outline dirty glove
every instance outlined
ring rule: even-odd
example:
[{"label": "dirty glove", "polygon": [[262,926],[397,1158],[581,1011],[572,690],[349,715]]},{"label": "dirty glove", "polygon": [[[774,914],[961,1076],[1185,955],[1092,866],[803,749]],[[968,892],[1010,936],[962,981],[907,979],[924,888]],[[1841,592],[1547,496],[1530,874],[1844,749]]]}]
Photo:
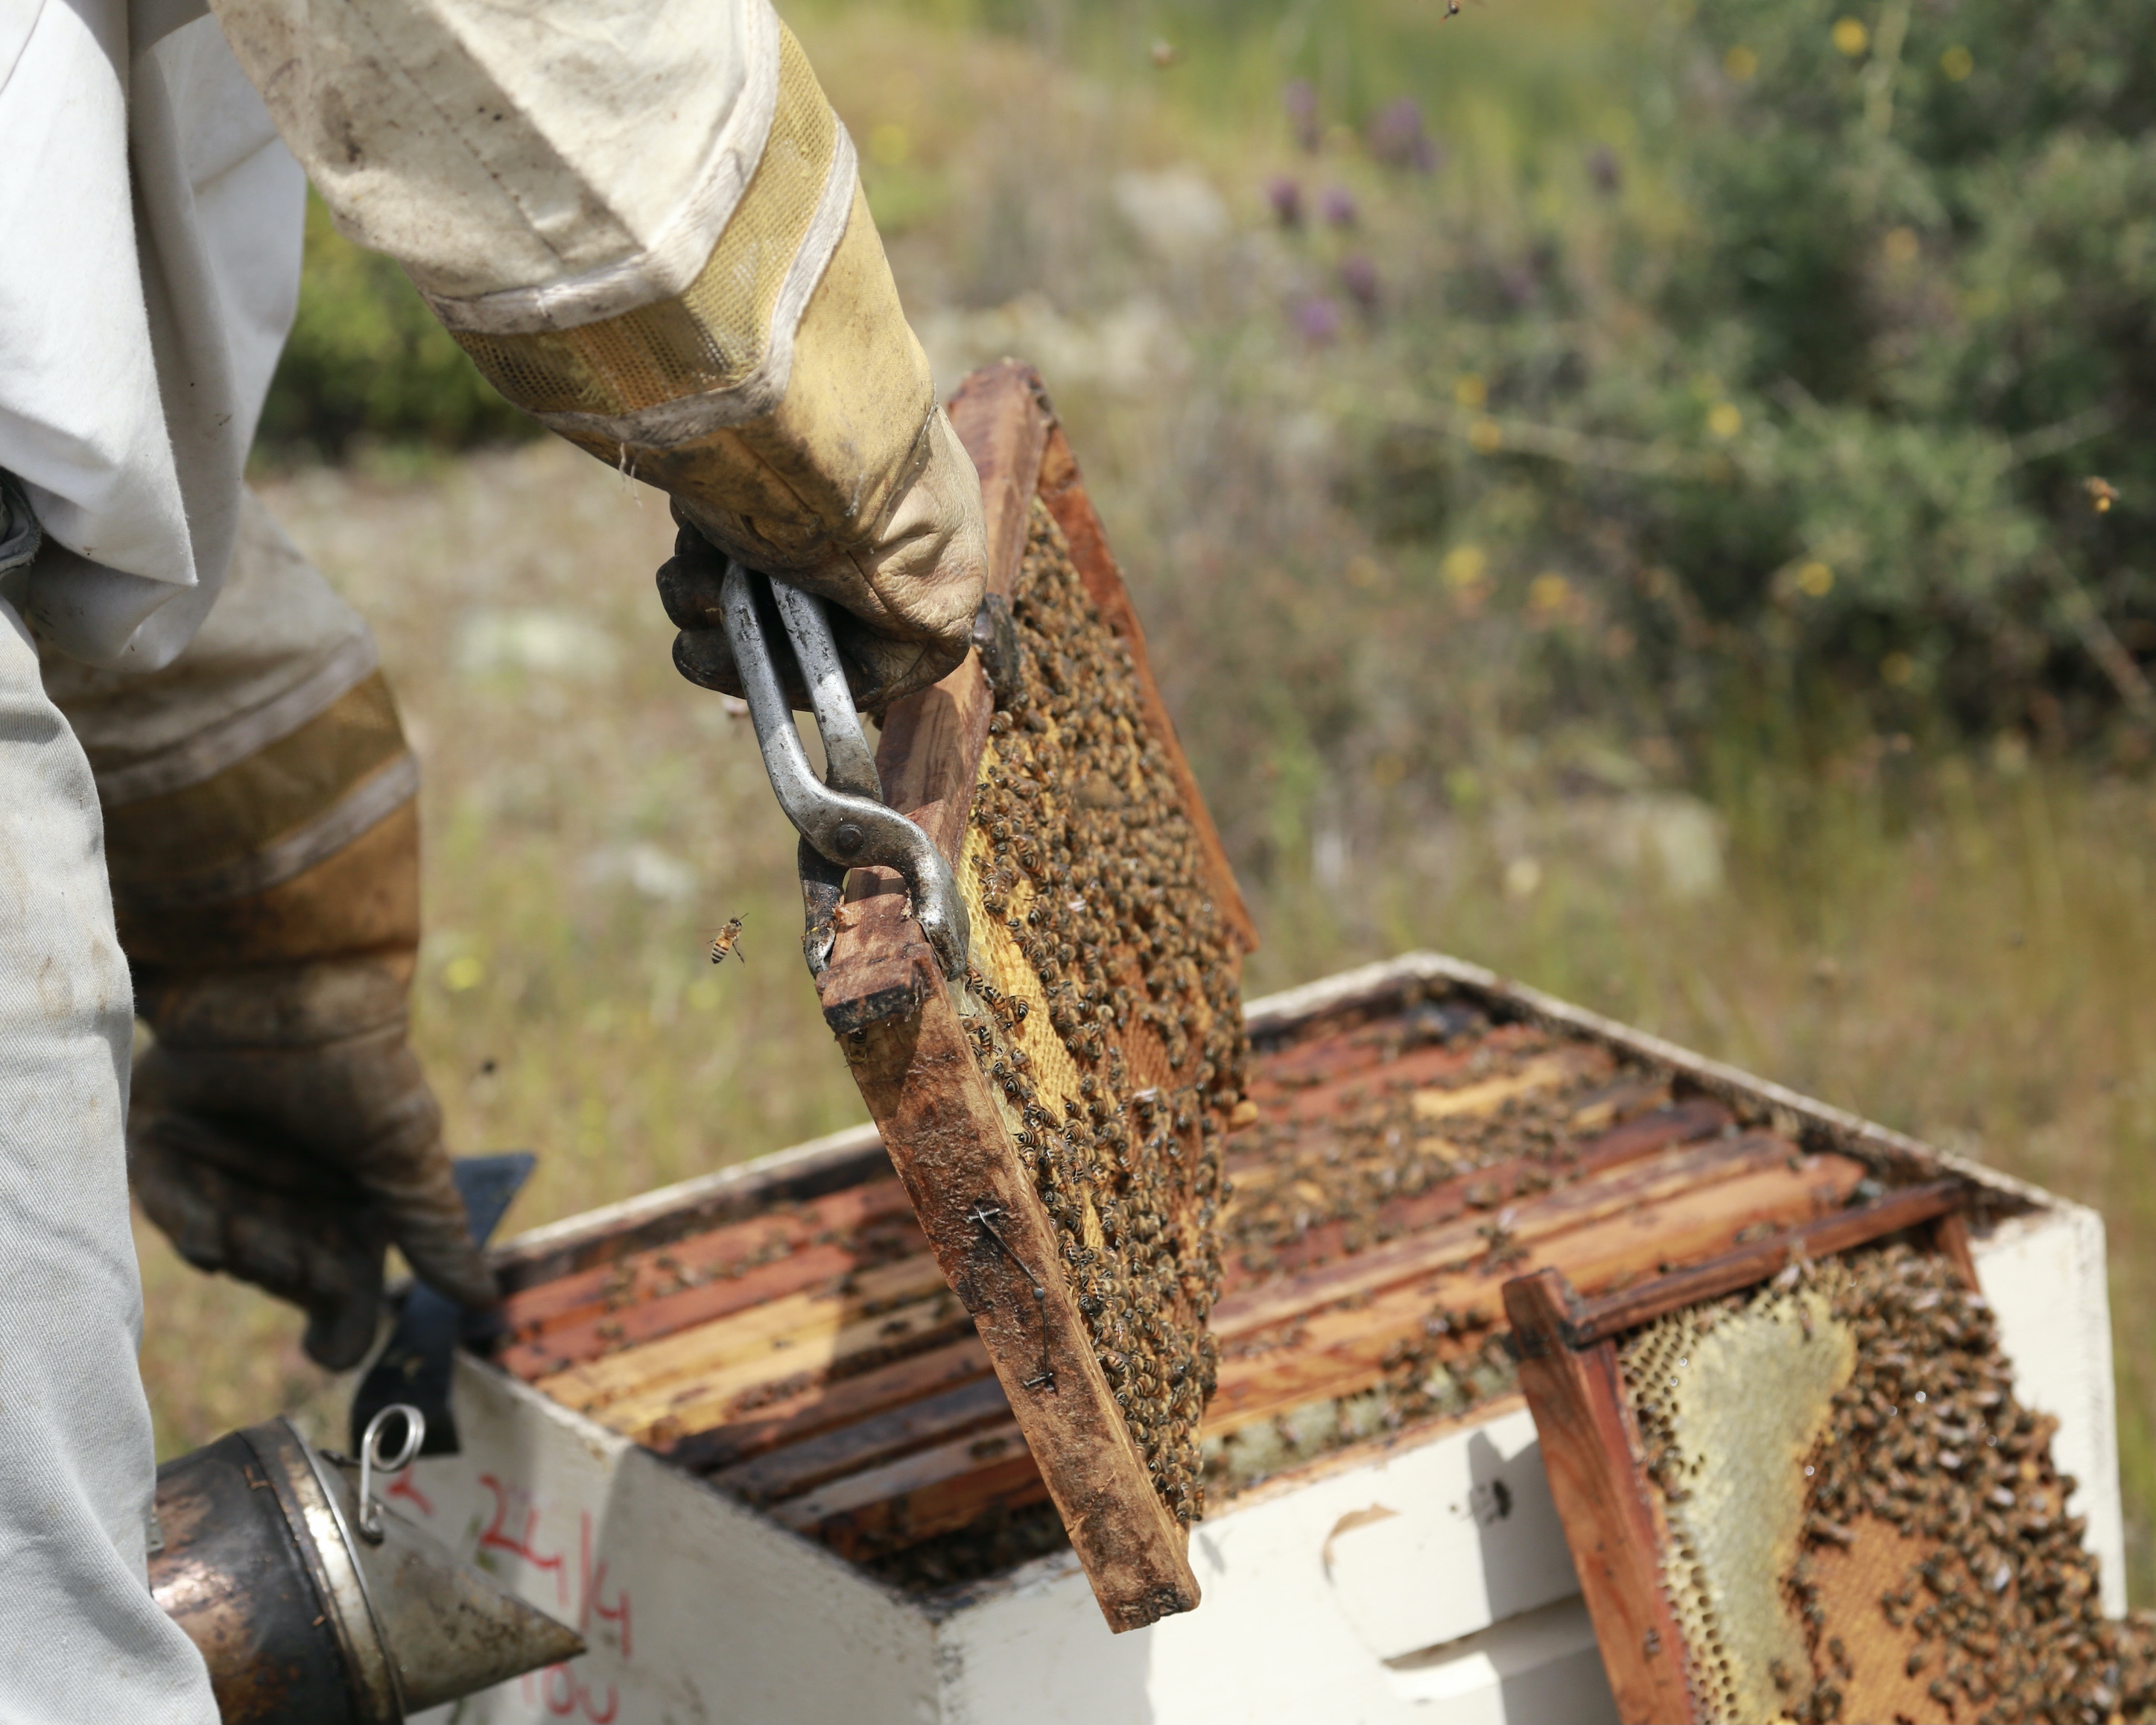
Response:
[{"label": "dirty glove", "polygon": [[[830,600],[833,631],[857,706],[871,712],[937,681],[963,660],[983,588],[985,562],[978,480],[970,460],[940,407],[923,428],[922,471],[896,498],[875,534],[850,550],[833,544],[828,561],[788,568],[776,557],[709,524],[711,516],[677,496],[674,511],[680,527],[674,557],[657,572],[662,603],[679,630],[673,656],[682,675],[699,685],[737,696],[744,693],[723,626],[721,591],[729,556]],[[809,704],[788,675],[789,691],[797,707]],[[782,654],[782,674],[792,669]]]},{"label": "dirty glove", "polygon": [[439,318],[501,394],[613,468],[669,493],[680,521],[697,533],[668,588],[685,638],[676,660],[693,680],[739,691],[705,578],[718,552],[826,598],[859,622],[841,634],[860,702],[872,709],[937,680],[963,659],[987,562],[978,478],[936,399],[930,366],[908,326],[859,181],[854,150],[796,41],[764,0],[673,0],[627,13],[583,6],[471,8],[445,0],[353,0],[326,8],[284,0],[213,0],[226,39],[346,235],[402,263]]},{"label": "dirty glove", "polygon": [[[679,629],[675,663],[690,680],[737,696],[742,692],[722,626],[718,593],[727,557],[827,598],[857,705],[872,711],[939,680],[963,660],[986,578],[985,536],[978,474],[935,395],[929,365],[906,321],[855,168],[853,151],[793,37],[779,26],[777,103],[762,164],[697,279],[676,298],[606,320],[542,334],[488,335],[459,327],[470,307],[436,298],[431,303],[497,388],[598,458],[668,492],[681,533],[674,558],[659,572],[662,600]],[[830,254],[796,313],[779,274],[797,276],[823,245]],[[762,275],[769,293],[734,285]]]},{"label": "dirty glove", "polygon": [[434,1100],[406,1040],[407,994],[420,933],[418,770],[367,629],[249,493],[224,588],[187,649],[163,670],[145,673],[89,667],[49,647],[41,658],[46,689],[65,713],[96,774],[118,932],[155,1043],[136,1060],[128,1127],[131,1172],[141,1204],[191,1263],[251,1281],[308,1312],[307,1353],[332,1368],[356,1363],[376,1334],[387,1246],[398,1245],[419,1276],[465,1306],[485,1308],[496,1298],[484,1260],[469,1240]]},{"label": "dirty glove", "polygon": [[136,1063],[129,1127],[131,1176],[144,1208],[192,1265],[249,1280],[310,1314],[303,1345],[312,1358],[334,1370],[357,1364],[373,1340],[382,1299],[384,1247],[396,1244],[423,1280],[466,1307],[486,1308],[497,1300],[491,1278],[472,1242],[441,1139],[441,1114],[407,1040],[406,985],[379,961],[361,959],[193,975],[146,990],[139,1006],[157,1029],[157,1045]]}]

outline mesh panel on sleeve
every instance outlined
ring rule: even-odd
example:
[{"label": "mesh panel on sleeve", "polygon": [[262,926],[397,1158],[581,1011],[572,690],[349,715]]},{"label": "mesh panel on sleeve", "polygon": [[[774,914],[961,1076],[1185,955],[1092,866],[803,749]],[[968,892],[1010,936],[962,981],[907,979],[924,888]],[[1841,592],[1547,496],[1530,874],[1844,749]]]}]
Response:
[{"label": "mesh panel on sleeve", "polygon": [[753,373],[767,351],[778,295],[823,196],[836,146],[836,121],[793,34],[782,27],[778,87],[769,137],[751,182],[698,277],[678,297],[572,329],[506,336],[454,331],[481,372],[506,397],[535,413],[576,413],[619,417],[679,398],[734,387]]}]

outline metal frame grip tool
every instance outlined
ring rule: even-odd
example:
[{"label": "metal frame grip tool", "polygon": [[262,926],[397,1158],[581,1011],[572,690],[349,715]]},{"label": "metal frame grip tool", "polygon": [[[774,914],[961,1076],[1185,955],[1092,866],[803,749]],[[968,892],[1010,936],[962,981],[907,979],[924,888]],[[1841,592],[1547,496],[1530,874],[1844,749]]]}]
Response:
[{"label": "metal frame grip tool", "polygon": [[[964,971],[970,932],[968,913],[951,867],[919,825],[884,803],[880,782],[821,598],[729,561],[721,591],[724,624],[770,782],[781,808],[801,835],[798,862],[806,922],[802,947],[811,973],[821,976],[833,946],[834,920],[850,868],[887,866],[900,874],[911,896],[911,909],[946,979],[956,979]],[[781,622],[810,700],[828,767],[819,779],[808,759],[773,658],[762,601],[767,598]]]}]

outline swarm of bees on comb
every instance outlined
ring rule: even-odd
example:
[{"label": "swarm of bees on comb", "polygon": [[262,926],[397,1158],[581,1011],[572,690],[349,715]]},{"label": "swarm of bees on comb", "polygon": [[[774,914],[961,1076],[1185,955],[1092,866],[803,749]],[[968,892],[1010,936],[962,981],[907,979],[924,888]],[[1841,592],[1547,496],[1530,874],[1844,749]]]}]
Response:
[{"label": "swarm of bees on comb", "polygon": [[[1686,1627],[1694,1692],[1710,1717],[1783,1717],[1802,1723],[1893,1717],[1953,1722],[2092,1722],[2156,1717],[2156,1628],[2144,1617],[2106,1620],[2082,1521],[2065,1511],[2075,1482],[2055,1470],[2049,1447],[2055,1421],[2019,1404],[1990,1311],[1945,1258],[1896,1244],[1859,1252],[1650,1326],[1625,1347],[1625,1379],[1671,1543],[1665,1581]],[[1737,1430],[1717,1414],[1732,1389],[1687,1381],[1707,1366],[1716,1331],[1765,1323],[1784,1331],[1774,1370],[1748,1373],[1736,1399],[1766,1402],[1812,1394],[1815,1435],[1807,1446],[1732,1465],[1726,1457]],[[1778,1584],[1763,1569],[1756,1589],[1729,1557],[1747,1534],[1733,1521],[1763,1527],[1781,1516],[1789,1525]],[[1741,1517],[1713,1495],[1717,1477],[1742,1465],[1759,1476]],[[1766,1429],[1750,1407],[1738,1414],[1754,1440]],[[1777,1481],[1772,1470],[1800,1461],[1803,1477]]]},{"label": "swarm of bees on comb", "polygon": [[1445,1113],[1413,1090],[1375,1081],[1342,1099],[1346,1106],[1309,1122],[1285,1111],[1258,1122],[1238,1142],[1235,1201],[1224,1224],[1228,1245],[1249,1271],[1265,1274],[1280,1268],[1280,1250],[1327,1223],[1345,1224],[1342,1250],[1359,1250],[1386,1236],[1378,1218],[1388,1203],[1516,1158],[1543,1165],[1535,1175],[1507,1189],[1507,1198],[1532,1195],[1568,1178],[1567,1152],[1578,1132],[1594,1129],[1579,1114],[1584,1103],[1608,1119],[1661,1100],[1666,1084],[1645,1070],[1613,1071],[1578,1044],[1528,1024],[1493,1028],[1486,1014],[1463,1003],[1425,1004],[1404,1016],[1395,1039],[1400,1052],[1425,1045],[1476,1045],[1471,1065],[1453,1081],[1464,1099],[1519,1085],[1522,1093],[1485,1114]]},{"label": "swarm of bees on comb", "polygon": [[1218,1367],[1205,1322],[1221,1286],[1217,1235],[1224,1132],[1241,1095],[1245,1052],[1232,936],[1210,896],[1204,855],[1165,754],[1148,732],[1131,655],[1090,601],[1055,522],[1036,499],[1013,605],[1019,662],[998,691],[960,873],[984,964],[968,973],[969,1033],[1035,1178],[1101,1363],[1164,1503],[1185,1523],[1203,1514],[1197,1428]]}]

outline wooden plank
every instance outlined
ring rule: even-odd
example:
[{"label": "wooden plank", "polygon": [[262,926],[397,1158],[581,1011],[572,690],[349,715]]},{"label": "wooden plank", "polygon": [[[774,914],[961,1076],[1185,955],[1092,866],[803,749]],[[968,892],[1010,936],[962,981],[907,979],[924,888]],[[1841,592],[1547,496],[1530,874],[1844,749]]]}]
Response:
[{"label": "wooden plank", "polygon": [[969,1326],[962,1306],[941,1293],[839,1327],[775,1340],[768,1352],[752,1349],[701,1372],[683,1374],[667,1384],[587,1410],[603,1425],[654,1448],[667,1449],[685,1435],[721,1425],[747,1407],[762,1406],[793,1393],[956,1342]]},{"label": "wooden plank", "polygon": [[[1433,1122],[1485,1119],[1500,1112],[1507,1104],[1566,1086],[1609,1076],[1615,1065],[1605,1051],[1586,1045],[1574,1045],[1529,1056],[1515,1072],[1450,1086],[1439,1081],[1468,1071],[1477,1050],[1424,1050],[1404,1057],[1382,1074],[1359,1073],[1290,1091],[1253,1082],[1250,1091],[1262,1122],[1304,1133],[1337,1130],[1389,1102],[1404,1102],[1415,1119]],[[1230,1151],[1232,1167],[1264,1176],[1278,1167],[1277,1159],[1256,1153]]]},{"label": "wooden plank", "polygon": [[1965,1201],[1967,1185],[1961,1181],[1940,1181],[1909,1188],[1792,1230],[1786,1235],[1758,1241],[1695,1266],[1589,1302],[1581,1308],[1577,1334],[1580,1346],[1621,1333],[1671,1312],[1755,1285],[1804,1259],[1829,1255],[1937,1219]]},{"label": "wooden plank", "polygon": [[839,1036],[878,1021],[907,1017],[943,984],[936,960],[916,922],[906,914],[906,900],[892,870],[855,870],[848,881],[848,900],[839,906],[834,916],[834,946],[825,970],[818,979],[819,1002],[827,1025]]},{"label": "wooden plank", "polygon": [[1386,1019],[1358,1017],[1349,1028],[1320,1030],[1306,1040],[1282,1043],[1276,1035],[1260,1048],[1250,1077],[1249,1093],[1262,1103],[1287,1097],[1290,1107],[1301,1106],[1301,1100],[1330,1091],[1344,1095],[1347,1086],[1383,1084],[1395,1070],[1417,1070],[1430,1062],[1437,1070],[1459,1070],[1486,1049],[1493,1055],[1508,1053],[1524,1044],[1548,1042],[1548,1037],[1527,1023],[1495,1024],[1479,1037],[1457,1043],[1435,1037],[1409,1042],[1381,1034]]},{"label": "wooden plank", "polygon": [[1111,1629],[1122,1631],[1196,1605],[1199,1592],[1184,1551],[1184,1533],[1161,1502],[1108,1385],[1065,1276],[1053,1230],[972,1053],[951,995],[937,988],[911,1019],[875,1024],[841,1039],[859,1088],[889,1144],[943,1274],[976,1320],[978,1329]]},{"label": "wooden plank", "polygon": [[1518,1072],[1455,1087],[1428,1086],[1414,1091],[1409,1102],[1416,1120],[1434,1122],[1495,1114],[1505,1104],[1578,1078],[1599,1067],[1607,1070],[1609,1058],[1599,1050],[1558,1050],[1532,1059]]},{"label": "wooden plank", "polygon": [[[1575,1187],[1537,1200],[1535,1210],[1548,1209],[1544,1227],[1522,1216],[1522,1237],[1579,1230],[1589,1222],[1628,1213],[1671,1194],[1696,1195],[1707,1186],[1767,1169],[1787,1174],[1787,1142],[1763,1136],[1670,1156],[1627,1179],[1597,1182],[1593,1190]],[[831,1434],[817,1445],[783,1450],[718,1478],[738,1489],[779,1493],[783,1486],[804,1476],[819,1483],[878,1463],[888,1450],[917,1446],[906,1440],[916,1421],[942,1417],[941,1408],[906,1408]],[[1334,1327],[1343,1328],[1363,1348],[1353,1368],[1357,1389],[1373,1381],[1371,1348],[1381,1368],[1383,1354],[1429,1315],[1432,1291],[1426,1286],[1398,1310],[1389,1302],[1322,1317],[1299,1337],[1298,1349],[1324,1346]],[[1383,1285],[1383,1276],[1367,1281],[1352,1278],[1308,1278],[1276,1291],[1278,1305],[1263,1309],[1224,1307],[1216,1332],[1229,1337],[1316,1313]],[[1488,1242],[1460,1230],[1446,1247],[1436,1248],[1412,1270],[1423,1276],[1447,1270],[1473,1287],[1472,1299],[1494,1318],[1499,1299],[1490,1267],[1456,1260],[1460,1251],[1487,1253]],[[944,1402],[976,1418],[983,1406],[1000,1413],[1006,1404],[993,1384]],[[1754,1219],[1757,1193],[1738,1193],[1732,1212]],[[1852,1164],[1839,1172],[1851,1182],[1862,1176]],[[1364,1261],[1356,1257],[1340,1267],[1353,1271]],[[1238,1378],[1232,1363],[1223,1375],[1232,1383]]]},{"label": "wooden plank", "polygon": [[[930,688],[894,705],[886,716],[876,755],[886,801],[918,824],[955,868],[972,806],[979,762],[993,712],[993,693],[976,656],[970,655],[957,668]],[[894,870],[855,870],[849,882],[848,896],[855,900],[902,893],[904,886]],[[834,985],[820,990],[827,1003],[844,997]],[[852,959],[834,947],[832,968]]]},{"label": "wooden plank", "polygon": [[1669,1144],[1681,1143],[1711,1136],[1734,1125],[1733,1117],[1723,1105],[1709,1098],[1696,1097],[1656,1109],[1578,1142],[1576,1152],[1579,1166],[1610,1165],[1635,1155],[1650,1153]]},{"label": "wooden plank", "polygon": [[1038,372],[1022,362],[1007,359],[975,371],[964,379],[946,407],[953,425],[973,460],[981,483],[991,593],[1009,599],[1025,542],[1030,502],[1036,489],[1054,414]]},{"label": "wooden plank", "polygon": [[[1369,1051],[1337,1045],[1351,1039],[1338,1039],[1326,1059],[1305,1062],[1296,1058],[1305,1050],[1293,1050],[1262,1057],[1254,1065],[1246,1091],[1265,1118],[1301,1125],[1329,1123],[1384,1095],[1439,1084],[1446,1078],[1467,1073],[1478,1057],[1485,1062],[1512,1055],[1523,1044],[1543,1040],[1525,1027],[1502,1027],[1488,1036],[1460,1047],[1435,1043],[1402,1051],[1396,1059],[1382,1062],[1366,1057]],[[1597,1070],[1612,1070],[1614,1063],[1606,1053],[1589,1045],[1574,1044],[1572,1049],[1594,1060]]]},{"label": "wooden plank", "polygon": [[[520,1359],[544,1361],[542,1375],[551,1375],[742,1313],[768,1308],[779,1301],[798,1295],[843,1296],[846,1281],[859,1273],[867,1255],[858,1242],[807,1246],[747,1276],[712,1281],[564,1327],[517,1350]],[[918,1261],[927,1256],[916,1230],[909,1226],[911,1250],[902,1255]]]},{"label": "wooden plank", "polygon": [[1542,1454],[1621,1718],[1629,1722],[1702,1717],[1683,1678],[1689,1656],[1662,1584],[1663,1561],[1671,1538],[1645,1472],[1643,1446],[1618,1373],[1618,1338],[1671,1313],[1756,1286],[1796,1264],[1861,1246],[1914,1226],[1938,1237],[1940,1222],[1957,1220],[1969,1194],[1966,1182],[1946,1179],[1904,1189],[1601,1297],[1583,1301],[1564,1273],[1549,1267],[1507,1282],[1503,1291],[1523,1389],[1537,1425]]},{"label": "wooden plank", "polygon": [[505,1301],[504,1316],[513,1337],[536,1337],[551,1326],[651,1296],[655,1286],[714,1272],[731,1276],[822,1235],[860,1230],[881,1219],[911,1217],[911,1205],[896,1177],[871,1179],[795,1207],[783,1208],[658,1246],[623,1254],[608,1262],[561,1276],[516,1293]]},{"label": "wooden plank", "polygon": [[1686,1262],[1730,1250],[1738,1236],[1758,1229],[1780,1230],[1840,1209],[1867,1170],[1848,1158],[1825,1157],[1751,1173],[1550,1237],[1514,1258],[1508,1253],[1290,1322],[1273,1345],[1265,1332],[1235,1339],[1224,1347],[1219,1384],[1205,1419],[1208,1436],[1220,1435],[1312,1402],[1357,1394],[1383,1381],[1389,1364],[1402,1347],[1430,1344],[1430,1320],[1442,1313],[1450,1327],[1438,1357],[1471,1352],[1503,1320],[1502,1288],[1506,1279],[1543,1267],[1561,1267],[1582,1286],[1603,1287],[1650,1274],[1665,1261]]},{"label": "wooden plank", "polygon": [[[916,1315],[916,1308],[934,1305],[947,1290],[934,1259],[924,1254],[860,1273],[844,1292],[799,1294],[773,1301],[737,1316],[583,1363],[537,1382],[535,1387],[557,1401],[596,1415],[615,1404],[666,1398],[677,1384],[710,1378],[745,1362],[783,1352],[827,1368],[851,1351],[860,1351],[861,1325]],[[773,1377],[806,1368],[800,1363],[778,1363]]]},{"label": "wooden plank", "polygon": [[1040,495],[1062,531],[1088,594],[1108,624],[1129,648],[1147,719],[1168,760],[1183,803],[1206,860],[1218,909],[1246,953],[1259,945],[1255,926],[1244,902],[1218,833],[1182,748],[1153,675],[1135,611],[1062,429],[1059,424],[1050,429],[1040,472]]},{"label": "wooden plank", "polygon": [[[886,801],[919,824],[956,869],[993,708],[993,692],[974,652],[936,685],[893,705],[884,716],[876,757]],[[1020,362],[1006,361],[970,374],[949,404],[949,413],[981,480],[987,537],[988,594],[1009,600],[1024,549],[1028,517],[1053,416],[1037,373]],[[827,1022],[839,1034],[878,1019],[906,1016],[933,983],[934,966],[916,924],[902,914],[902,881],[891,870],[855,870],[846,888],[853,908],[836,918],[834,945],[818,990]]]},{"label": "wooden plank", "polygon": [[957,1385],[993,1375],[987,1353],[975,1335],[844,1378],[811,1381],[787,1394],[757,1401],[753,1407],[723,1407],[715,1411],[712,1422],[691,1430],[678,1418],[672,1434],[656,1445],[679,1464],[699,1471],[717,1469],[821,1435]]},{"label": "wooden plank", "polygon": [[889,1173],[888,1156],[866,1122],[750,1163],[729,1166],[527,1231],[489,1249],[487,1256],[506,1297],[520,1300],[560,1280],[594,1270],[603,1272],[631,1254],[661,1249],[716,1229],[778,1212],[871,1182]]},{"label": "wooden plank", "polygon": [[[1551,1164],[1537,1158],[1521,1158],[1472,1170],[1409,1197],[1390,1199],[1367,1219],[1317,1224],[1295,1240],[1263,1249],[1260,1268],[1250,1266],[1246,1251],[1235,1255],[1226,1265],[1223,1291],[1229,1296],[1343,1255],[1350,1228],[1381,1242],[1438,1226],[1472,1211],[1491,1212],[1545,1189],[1553,1173]],[[1646,1116],[1559,1150],[1558,1171],[1577,1178],[1642,1159],[1673,1147],[1717,1135],[1732,1123],[1727,1111],[1718,1104],[1699,1098]],[[1240,1185],[1245,1175],[1231,1163]]]},{"label": "wooden plank", "polygon": [[1510,1224],[1486,1211],[1481,1219],[1428,1229],[1256,1291],[1224,1299],[1214,1312],[1213,1332],[1224,1340],[1291,1321],[1300,1314],[1431,1275],[1461,1269],[1491,1251],[1492,1234],[1501,1231],[1510,1244],[1528,1247],[1553,1236],[1748,1174],[1785,1166],[1798,1153],[1789,1142],[1766,1133],[1671,1151],[1548,1193],[1512,1213]]},{"label": "wooden plank", "polygon": [[[968,1307],[1112,1629],[1132,1628],[1196,1604],[1199,1590],[1183,1551],[1184,1530],[1166,1507],[1103,1373],[1060,1260],[1057,1236],[926,946],[889,875],[860,870],[850,883],[819,994],[945,1275]],[[977,654],[947,678],[887,715],[877,756],[887,800],[917,820],[958,870],[994,701]],[[1012,595],[1027,541],[1026,520],[1046,469],[1040,451],[1059,444],[1037,377],[1008,366],[971,379],[953,405],[954,419],[982,476],[988,514],[991,594]],[[1081,578],[1143,669],[1142,639],[1066,453],[1061,506],[1091,523]],[[1233,905],[1235,936],[1249,946],[1247,916],[1146,671],[1141,696],[1173,765],[1178,793],[1211,848],[1202,852],[1215,905]],[[1142,1036],[1127,1049],[1134,1074],[1146,1070]]]},{"label": "wooden plank", "polygon": [[[1840,1158],[1815,1158],[1792,1170],[1788,1142],[1763,1134],[1668,1158],[1644,1179],[1606,1183],[1599,1194],[1569,1188],[1536,1200],[1536,1207],[1554,1206],[1552,1229],[1539,1230],[1523,1215],[1523,1232],[1548,1232],[1543,1256],[1577,1271],[1590,1285],[1636,1272],[1645,1249],[1681,1253],[1708,1250],[1762,1224],[1800,1225],[1811,1213],[1838,1206],[1865,1176],[1863,1166]],[[1453,1265],[1414,1286],[1361,1304],[1352,1281],[1304,1288],[1305,1298],[1265,1315],[1291,1327],[1281,1353],[1238,1358],[1231,1349],[1206,1430],[1216,1436],[1312,1402],[1356,1394],[1382,1381],[1388,1362],[1403,1342],[1423,1339],[1430,1312],[1442,1308],[1457,1327],[1460,1353],[1479,1346],[1505,1317],[1504,1285],[1516,1266],[1484,1261]],[[969,1501],[985,1511],[1007,1484],[1003,1470],[968,1460],[963,1445],[943,1445],[933,1457],[910,1456],[902,1472],[911,1491],[933,1485],[950,1527],[970,1518],[957,1512]],[[913,1427],[903,1413],[857,1438],[858,1427],[838,1431],[801,1464],[779,1452],[770,1477],[784,1481],[798,1468],[821,1479],[851,1481],[873,1466]],[[815,1516],[855,1514],[873,1488],[850,1484],[819,1502]],[[977,1395],[955,1403],[970,1421],[1001,1405],[983,1384]],[[857,1531],[886,1543],[902,1538],[897,1525],[872,1516]],[[1246,1320],[1259,1314],[1223,1310],[1220,1332],[1231,1337],[1250,1332]],[[1773,1243],[1787,1256],[1786,1235]],[[909,1526],[903,1537],[927,1537]]]},{"label": "wooden plank", "polygon": [[1966,1209],[1956,1209],[1943,1215],[1932,1225],[1932,1249],[1948,1260],[1954,1266],[1964,1285],[1970,1291],[1982,1292],[1974,1258]]},{"label": "wooden plank", "polygon": [[792,1445],[706,1476],[714,1484],[757,1503],[777,1502],[986,1425],[1012,1424],[1008,1400],[993,1376],[983,1376],[937,1394],[895,1407],[811,1440]]},{"label": "wooden plank", "polygon": [[968,1525],[989,1508],[1014,1508],[1040,1502],[1050,1492],[1015,1424],[1006,1424],[831,1485],[824,1491],[774,1505],[769,1512],[783,1523],[818,1537],[842,1556],[864,1559]]},{"label": "wooden plank", "polygon": [[1563,1274],[1547,1269],[1506,1284],[1504,1302],[1517,1352],[1522,1386],[1536,1422],[1545,1471],[1569,1544],[1620,1717],[1628,1725],[1665,1725],[1696,1717],[1681,1630],[1660,1582],[1659,1531],[1640,1473],[1639,1437],[1623,1390],[1612,1342],[1575,1350],[1564,1339],[1575,1301]]}]

